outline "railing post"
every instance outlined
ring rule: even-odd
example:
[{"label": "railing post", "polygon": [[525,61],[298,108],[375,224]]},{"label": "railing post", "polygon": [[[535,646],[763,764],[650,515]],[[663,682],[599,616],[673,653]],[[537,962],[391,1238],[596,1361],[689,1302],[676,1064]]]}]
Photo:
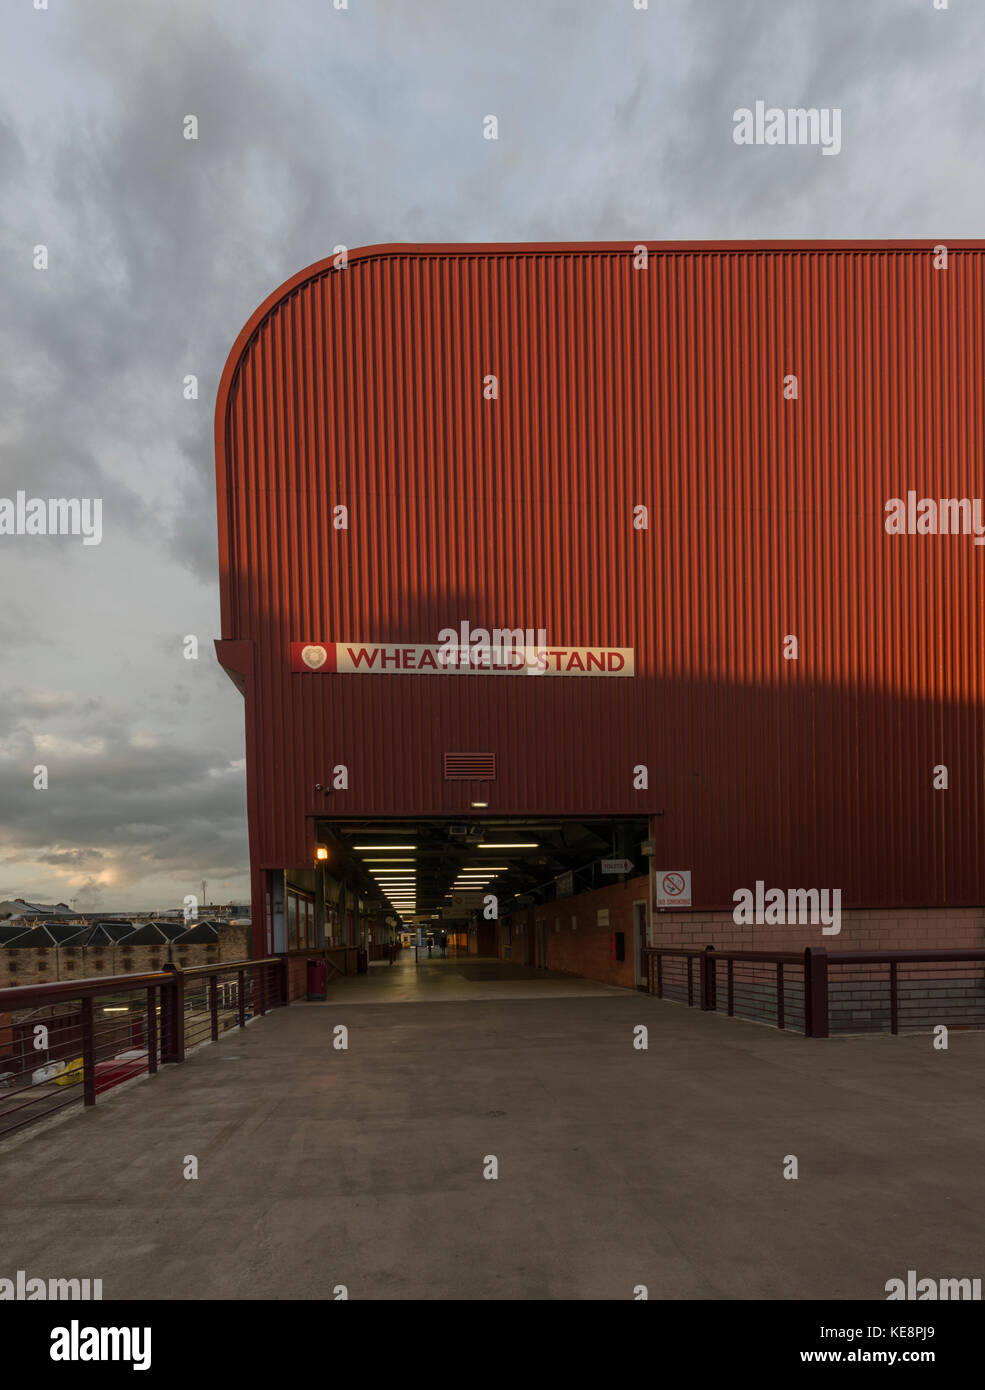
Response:
[{"label": "railing post", "polygon": [[241,969],[237,972],[238,976],[238,1022],[240,1029],[245,1028],[245,971]]},{"label": "railing post", "polygon": [[219,1035],[218,996],[217,975],[209,975],[208,984],[210,1019],[210,1029],[212,1042],[218,1041]]},{"label": "railing post", "polygon": [[95,1077],[94,1016],[93,997],[84,996],[81,1001],[81,1017],[84,1105],[89,1106],[96,1104]]},{"label": "railing post", "polygon": [[152,985],[147,988],[147,1031],[148,1071],[151,1075],[158,1071],[158,1034],[156,1004],[156,987]]},{"label": "railing post", "polygon": [[170,974],[170,979],[162,983],[161,991],[162,1047],[162,1062],[167,1063],[180,1063],[184,1061],[184,982],[181,970],[171,962],[167,962],[162,968]]},{"label": "railing post", "polygon": [[828,966],[827,950],[823,947],[806,947],[804,954],[805,1031],[807,1037],[829,1037]]},{"label": "railing post", "polygon": [[701,958],[700,993],[700,1007],[702,1011],[715,1011],[715,974],[716,968],[713,945],[707,945]]}]

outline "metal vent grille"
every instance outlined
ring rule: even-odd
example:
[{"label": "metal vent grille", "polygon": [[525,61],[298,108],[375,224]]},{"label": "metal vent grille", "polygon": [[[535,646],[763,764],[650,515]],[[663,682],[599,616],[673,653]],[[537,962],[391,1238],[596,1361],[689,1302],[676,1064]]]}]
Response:
[{"label": "metal vent grille", "polygon": [[495,761],[495,753],[455,753],[445,752],[444,757],[444,779],[494,780],[496,776]]}]

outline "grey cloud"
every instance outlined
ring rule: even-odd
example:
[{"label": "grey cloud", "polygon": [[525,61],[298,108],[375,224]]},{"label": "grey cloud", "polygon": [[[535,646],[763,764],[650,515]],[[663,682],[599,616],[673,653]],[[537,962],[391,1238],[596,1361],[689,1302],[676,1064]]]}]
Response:
[{"label": "grey cloud", "polygon": [[36,855],[38,862],[45,863],[61,867],[69,866],[74,867],[84,865],[96,860],[102,860],[106,857],[101,851],[89,848],[75,848],[68,850],[43,852]]},{"label": "grey cloud", "polygon": [[[103,497],[105,545],[84,563],[69,545],[0,544],[0,791],[1,895],[56,893],[41,871],[80,867],[78,898],[137,901],[147,883],[172,904],[201,876],[247,880],[241,699],[213,659],[218,622],[212,420],[215,390],[230,346],[251,311],[283,280],[343,242],[775,237],[976,235],[985,203],[977,138],[985,101],[978,71],[985,21],[981,7],[816,0],[651,0],[649,9],[521,0],[494,6],[361,0],[341,17],[320,0],[277,6],[258,0],[181,0],[135,7],[130,0],[87,0],[52,19],[10,6],[0,22],[0,172],[5,192],[0,238],[4,312],[0,333],[7,401],[0,452],[0,496],[19,485],[50,495]],[[738,149],[731,141],[731,110],[757,99],[845,107],[845,151],[835,160],[806,149]],[[57,740],[50,792],[33,792],[30,774],[38,734]],[[176,665],[184,632],[200,636],[200,661]],[[481,141],[480,118],[494,111],[503,123],[497,146]],[[51,245],[51,270],[34,272],[29,253],[38,240]],[[199,401],[182,400],[182,377],[199,376]],[[198,115],[200,140],[182,140],[181,119]],[[112,891],[100,885],[97,867],[121,873]],[[80,750],[94,738],[106,746],[98,756]]]}]

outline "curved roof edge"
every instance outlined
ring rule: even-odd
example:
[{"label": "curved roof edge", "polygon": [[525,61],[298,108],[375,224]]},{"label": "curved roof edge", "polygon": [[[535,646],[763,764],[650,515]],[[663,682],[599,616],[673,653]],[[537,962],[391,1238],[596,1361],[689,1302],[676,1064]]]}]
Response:
[{"label": "curved roof edge", "polygon": [[[378,258],[400,256],[470,256],[600,253],[625,254],[641,244],[653,253],[682,252],[776,252],[857,251],[861,252],[929,250],[938,244],[946,244],[949,250],[985,250],[985,241],[960,239],[942,241],[927,237],[918,239],[730,240],[653,241],[645,238],[634,241],[627,239],[617,241],[456,243],[390,243],[347,249],[347,264]],[[334,268],[334,253],[294,273],[264,299],[250,316],[233,343],[221,374],[216,401],[217,436],[235,374],[250,342],[266,318],[296,290],[306,282],[323,276]]]},{"label": "curved roof edge", "polygon": [[[626,255],[642,244],[651,254],[845,252],[870,253],[916,251],[929,251],[943,243],[951,250],[985,251],[985,240],[926,238],[911,239],[853,239],[701,240],[667,241],[644,238],[609,241],[521,242],[385,243],[347,249],[347,267],[372,259],[422,257],[512,257],[528,255]],[[294,273],[263,300],[248,319],[234,340],[221,373],[215,404],[214,435],[221,598],[220,605],[223,638],[232,638],[232,617],[224,567],[228,541],[228,505],[226,467],[226,440],[228,407],[240,365],[265,320],[299,288],[335,270],[335,252]]]}]

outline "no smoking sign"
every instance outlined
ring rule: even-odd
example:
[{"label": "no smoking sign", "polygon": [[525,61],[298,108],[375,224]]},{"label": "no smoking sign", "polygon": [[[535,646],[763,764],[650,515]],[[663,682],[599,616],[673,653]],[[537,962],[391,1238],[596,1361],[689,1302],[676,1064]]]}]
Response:
[{"label": "no smoking sign", "polygon": [[691,871],[679,870],[657,870],[655,875],[656,909],[691,907]]}]

